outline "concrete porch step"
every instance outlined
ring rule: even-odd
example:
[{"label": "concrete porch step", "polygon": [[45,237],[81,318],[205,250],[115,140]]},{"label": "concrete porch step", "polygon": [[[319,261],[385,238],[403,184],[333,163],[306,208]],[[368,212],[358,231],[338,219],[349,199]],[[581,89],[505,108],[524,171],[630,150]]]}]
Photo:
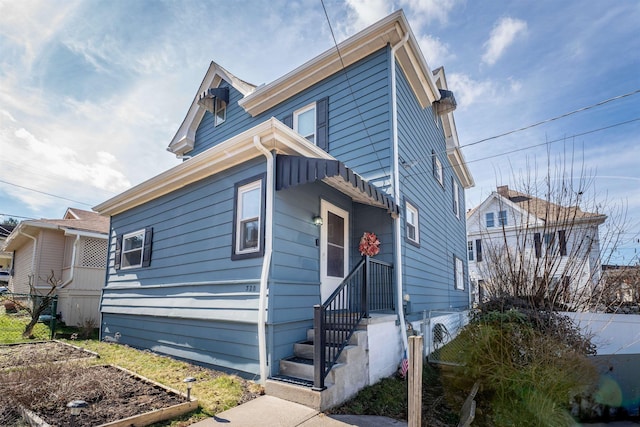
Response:
[{"label": "concrete porch step", "polygon": [[[356,329],[353,334],[349,340],[348,345],[359,345],[364,342],[366,342],[367,335],[366,330]],[[334,343],[338,344],[341,343],[341,336],[339,332],[340,331],[328,330],[326,332],[326,343]],[[306,337],[308,341],[314,342],[315,333],[313,329],[308,329]]]}]

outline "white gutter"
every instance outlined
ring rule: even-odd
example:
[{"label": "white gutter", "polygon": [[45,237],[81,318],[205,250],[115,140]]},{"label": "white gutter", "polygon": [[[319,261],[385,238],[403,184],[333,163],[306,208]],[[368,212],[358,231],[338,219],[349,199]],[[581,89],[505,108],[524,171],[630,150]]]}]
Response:
[{"label": "white gutter", "polygon": [[256,148],[265,155],[267,162],[266,196],[265,223],[265,248],[260,284],[258,315],[258,334],[260,377],[260,381],[263,385],[266,381],[267,373],[266,325],[267,315],[267,287],[272,253],[273,207],[273,166],[274,162],[272,153],[262,145],[260,136],[253,136],[253,142]]},{"label": "white gutter", "polygon": [[[396,67],[395,54],[400,47],[407,42],[410,32],[406,32],[402,40],[392,47],[391,52],[391,90],[392,112],[393,164],[393,178],[394,198],[399,207],[401,203],[400,198],[399,157],[397,119]],[[398,315],[401,328],[401,333],[404,349],[408,356],[408,341],[406,331],[405,317],[403,310],[402,280],[403,274],[402,268],[401,221],[401,215],[394,219],[395,269],[397,295],[396,296]]]},{"label": "white gutter", "polygon": [[66,287],[68,285],[73,281],[74,275],[76,256],[77,249],[80,238],[80,234],[77,234],[73,244],[73,246],[71,264],[70,271],[70,275],[68,279],[63,283],[59,286],[62,288]]}]

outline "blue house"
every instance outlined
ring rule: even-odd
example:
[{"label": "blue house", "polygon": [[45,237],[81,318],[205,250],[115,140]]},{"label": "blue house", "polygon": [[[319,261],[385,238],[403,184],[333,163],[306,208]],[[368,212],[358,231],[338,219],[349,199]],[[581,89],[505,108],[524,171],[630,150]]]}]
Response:
[{"label": "blue house", "polygon": [[[111,219],[108,270],[101,304],[103,337],[119,332],[120,342],[231,371],[266,383],[267,393],[285,396],[322,409],[353,395],[359,389],[395,372],[406,347],[406,321],[421,317],[424,310],[469,307],[464,190],[474,184],[459,147],[452,111],[456,108],[442,68],[430,70],[402,11],[397,11],[271,83],[257,87],[238,78],[212,61],[183,122],[167,150],[185,160],[179,165],[93,208]],[[362,257],[359,246],[363,233],[374,233],[380,242],[378,255]]]}]

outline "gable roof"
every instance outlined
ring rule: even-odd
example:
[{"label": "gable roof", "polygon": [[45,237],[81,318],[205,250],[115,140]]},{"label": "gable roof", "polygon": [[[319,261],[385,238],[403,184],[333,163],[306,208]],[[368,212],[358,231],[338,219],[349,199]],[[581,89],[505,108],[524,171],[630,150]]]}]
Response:
[{"label": "gable roof", "polygon": [[406,76],[412,89],[424,109],[441,98],[429,67],[420,49],[417,41],[402,10],[398,10],[347,39],[297,68],[278,79],[257,89],[238,102],[250,115],[255,116],[265,111],[348,66],[388,45],[396,45],[407,36],[407,41],[395,52],[398,62]]},{"label": "gable roof", "polygon": [[205,113],[205,108],[198,104],[199,95],[211,88],[217,88],[223,79],[245,96],[251,93],[255,90],[255,86],[238,78],[218,64],[212,61],[205,75],[182,123],[169,145],[167,150],[177,155],[182,155],[194,148],[195,135],[197,128]]},{"label": "gable roof", "polygon": [[101,216],[94,212],[73,208],[68,208],[63,219],[44,219],[21,221],[9,235],[1,248],[6,251],[14,250],[22,245],[23,241],[27,239],[22,233],[31,234],[43,229],[56,230],[60,230],[69,235],[84,235],[97,238],[107,238],[110,223],[108,218]]},{"label": "gable roof", "polygon": [[597,224],[601,224],[608,218],[603,214],[586,212],[581,210],[579,206],[564,206],[520,192],[511,189],[506,185],[498,187],[486,200],[477,207],[469,211],[467,214],[468,219],[477,212],[483,211],[485,206],[493,199],[497,199],[514,207],[518,210],[548,224],[568,221],[578,223],[591,222]]},{"label": "gable roof", "polygon": [[319,55],[271,83],[257,87],[238,78],[216,63],[212,62],[193,100],[186,116],[178,131],[166,150],[178,155],[182,155],[193,149],[196,130],[206,110],[198,104],[198,96],[208,89],[218,87],[222,80],[227,81],[244,96],[238,103],[248,113],[255,116],[284,101],[348,66],[383,48],[389,44],[396,45],[406,37],[406,42],[396,51],[396,57],[406,76],[412,89],[423,109],[440,99],[440,94],[433,75],[410,28],[403,11],[399,10],[347,39],[339,44]]}]

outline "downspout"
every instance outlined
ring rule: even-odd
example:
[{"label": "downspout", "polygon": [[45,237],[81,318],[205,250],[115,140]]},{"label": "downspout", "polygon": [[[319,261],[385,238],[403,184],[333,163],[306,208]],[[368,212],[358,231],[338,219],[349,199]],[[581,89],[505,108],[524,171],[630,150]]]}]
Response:
[{"label": "downspout", "polygon": [[[396,67],[395,52],[407,42],[410,32],[406,32],[402,39],[394,46],[391,49],[391,91],[392,113],[393,163],[393,178],[394,198],[400,207],[400,198],[399,157],[397,119]],[[403,308],[403,297],[402,292],[403,284],[402,280],[403,274],[402,264],[401,223],[401,218],[399,214],[394,220],[395,267],[396,289],[397,293],[396,297],[398,316],[401,328],[401,335],[405,352],[408,353],[408,341],[406,331],[407,330]]]},{"label": "downspout", "polygon": [[260,381],[263,385],[266,381],[267,375],[266,326],[267,314],[267,289],[270,267],[272,253],[273,205],[273,167],[274,161],[272,153],[262,145],[261,141],[259,136],[254,136],[253,141],[256,148],[265,155],[267,162],[265,225],[265,250],[260,281],[260,285],[258,315],[258,341],[259,351]]},{"label": "downspout", "polygon": [[34,283],[35,281],[35,262],[37,246],[37,238],[31,235],[27,234],[21,230],[18,230],[18,234],[22,235],[33,240],[32,262],[31,263],[31,275],[30,288],[29,292],[31,293],[31,287],[35,288],[36,284]]},{"label": "downspout", "polygon": [[78,242],[79,244],[80,235],[78,234],[73,244],[72,258],[71,260],[70,275],[68,279],[63,283],[59,286],[62,288],[66,287],[69,284],[73,281],[76,256],[77,248]]}]

